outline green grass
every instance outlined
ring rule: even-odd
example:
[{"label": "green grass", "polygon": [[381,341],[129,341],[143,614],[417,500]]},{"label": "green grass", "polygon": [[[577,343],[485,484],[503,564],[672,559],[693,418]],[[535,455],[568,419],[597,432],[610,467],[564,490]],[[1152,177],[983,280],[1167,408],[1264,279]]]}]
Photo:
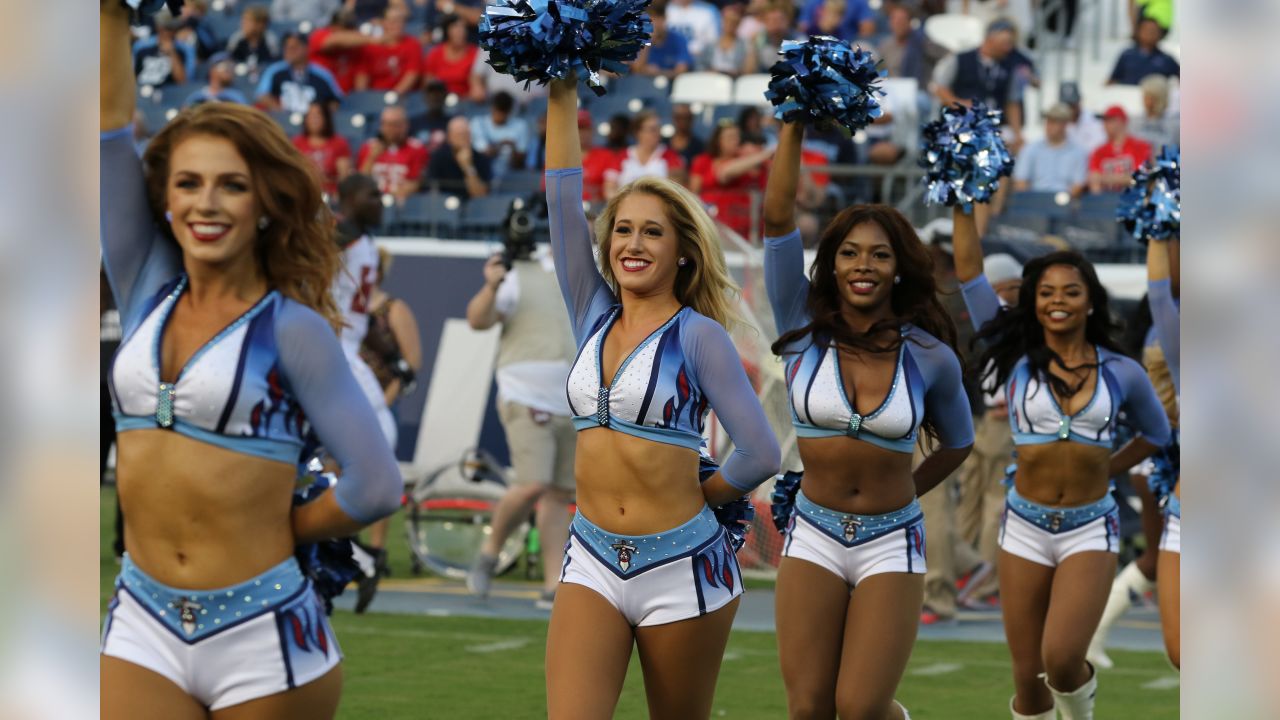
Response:
[{"label": "green grass", "polygon": [[[545,718],[543,666],[546,627],[544,622],[451,617],[408,616],[372,613],[361,617],[339,610],[332,619],[344,652],[344,693],[339,717],[345,720],[390,720],[396,718]],[[1012,691],[1006,647],[995,643],[919,641],[898,695],[915,719],[980,720],[1008,717],[1007,703]],[[730,639],[717,690],[714,717],[762,719],[785,718],[785,696],[779,672],[774,637],[766,633],[734,632]],[[1152,720],[1178,717],[1178,689],[1144,689],[1143,684],[1175,675],[1159,653],[1112,651],[1119,668],[1103,674],[1097,712],[1098,717]],[[633,659],[615,718],[640,720],[647,717],[639,662]],[[104,609],[116,568],[110,548],[115,496],[108,490],[102,494],[102,585]],[[398,520],[390,536],[392,563],[398,577],[409,576],[409,559]],[[953,672],[938,672],[947,664],[963,666]]]}]

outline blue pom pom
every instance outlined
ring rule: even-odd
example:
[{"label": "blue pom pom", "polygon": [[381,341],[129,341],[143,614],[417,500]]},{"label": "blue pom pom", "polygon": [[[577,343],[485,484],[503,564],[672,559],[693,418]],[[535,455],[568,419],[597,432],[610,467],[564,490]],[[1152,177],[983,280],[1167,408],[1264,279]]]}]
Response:
[{"label": "blue pom pom", "polygon": [[764,96],[776,107],[775,116],[787,122],[820,122],[829,120],[852,133],[864,127],[883,114],[878,98],[884,94],[877,83],[883,74],[869,52],[853,48],[845,41],[826,36],[814,36],[805,41],[784,41],[779,51],[783,58],[771,68],[772,79]]},{"label": "blue pom pom", "polygon": [[771,494],[771,512],[774,525],[780,533],[785,534],[794,510],[795,500],[804,473],[788,471],[781,477],[776,479],[774,488]]},{"label": "blue pom pom", "polygon": [[646,10],[650,0],[501,0],[487,8],[479,24],[480,46],[489,52],[488,63],[498,72],[510,75],[517,80],[542,84],[578,73],[598,96],[606,93],[599,74],[602,69],[621,74],[643,47],[649,45],[652,25]]},{"label": "blue pom pom", "polygon": [[925,125],[922,131],[920,165],[926,169],[926,204],[961,205],[968,212],[974,202],[988,202],[999,187],[999,178],[1012,174],[1013,161],[1000,135],[1001,111],[987,109],[982,103],[975,102],[971,108],[958,105],[943,109],[941,118]]},{"label": "blue pom pom", "polygon": [[1129,188],[1124,191],[1117,209],[1117,219],[1133,238],[1144,244],[1150,239],[1167,240],[1180,238],[1180,146],[1165,146],[1157,158],[1135,171]]},{"label": "blue pom pom", "polygon": [[747,498],[743,497],[712,509],[715,516],[721,525],[725,528],[732,546],[735,552],[741,549],[746,541],[746,536],[751,528],[751,524],[755,516],[755,509]]},{"label": "blue pom pom", "polygon": [[1152,473],[1148,477],[1148,486],[1162,508],[1167,501],[1168,496],[1172,494],[1180,475],[1180,445],[1175,434],[1174,440],[1167,446],[1152,456],[1154,468]]},{"label": "blue pom pom", "polygon": [[[296,547],[294,555],[304,573],[310,580],[325,606],[326,614],[331,614],[333,609],[332,599],[341,595],[349,583],[365,574],[354,556],[354,541],[348,538],[326,540]],[[336,477],[330,473],[322,473],[312,469],[306,474],[313,479],[312,483],[296,491],[293,500],[293,506],[303,505],[314,500],[336,483]]]}]

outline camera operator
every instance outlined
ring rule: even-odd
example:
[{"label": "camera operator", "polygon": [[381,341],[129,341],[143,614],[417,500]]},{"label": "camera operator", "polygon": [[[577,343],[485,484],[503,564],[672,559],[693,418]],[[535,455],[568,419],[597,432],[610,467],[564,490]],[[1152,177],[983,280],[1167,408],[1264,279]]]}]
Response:
[{"label": "camera operator", "polygon": [[544,249],[535,253],[532,218],[518,199],[508,214],[504,229],[504,251],[488,260],[483,269],[484,285],[469,303],[466,316],[471,327],[480,331],[502,322],[496,373],[499,413],[507,437],[515,480],[496,507],[491,528],[467,578],[468,589],[476,595],[487,595],[500,548],[536,503],[536,524],[540,537],[545,584],[538,607],[550,607],[558,580],[570,518],[568,507],[573,498],[575,435],[563,387],[576,351],[549,253]]}]

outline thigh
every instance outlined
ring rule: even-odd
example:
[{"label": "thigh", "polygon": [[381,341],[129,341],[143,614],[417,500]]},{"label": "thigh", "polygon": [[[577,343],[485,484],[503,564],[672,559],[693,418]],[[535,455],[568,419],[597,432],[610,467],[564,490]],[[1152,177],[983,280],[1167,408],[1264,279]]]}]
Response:
[{"label": "thigh", "polygon": [[1159,603],[1162,629],[1166,648],[1170,660],[1175,667],[1180,668],[1180,553],[1160,551],[1158,561],[1159,569],[1157,575]]},{"label": "thigh", "polygon": [[888,712],[912,651],[917,633],[923,597],[923,575],[907,573],[882,573],[868,577],[854,588],[847,611],[837,691],[837,701],[842,717],[882,717]]},{"label": "thigh", "polygon": [[338,665],[315,680],[294,689],[248,701],[212,712],[211,720],[285,720],[295,718],[305,718],[319,720],[331,719],[336,715],[342,688],[342,666]]},{"label": "thigh", "polygon": [[1054,568],[1036,563],[1003,550],[999,552],[998,567],[1002,617],[1007,641],[1014,667],[1015,678],[1037,674],[1043,670],[1041,646],[1054,578]]},{"label": "thigh", "polygon": [[101,683],[100,708],[103,720],[207,720],[208,714],[204,707],[170,680],[155,672],[116,657],[100,656],[100,679]]},{"label": "thigh", "polygon": [[693,720],[710,717],[716,682],[733,620],[740,602],[738,596],[721,608],[700,617],[659,625],[644,626],[636,629],[636,639],[644,676],[650,719],[678,718]]},{"label": "thigh", "polygon": [[1069,659],[1077,657],[1083,661],[1089,643],[1096,630],[1107,602],[1116,573],[1117,556],[1114,552],[1088,551],[1074,554],[1064,559],[1054,572],[1051,598],[1045,624],[1043,640],[1045,657],[1052,655]]},{"label": "thigh", "polygon": [[850,599],[850,589],[843,579],[817,565],[801,559],[784,557],[779,567],[775,591],[775,619],[781,669],[792,717],[833,717],[836,683],[840,667],[841,646]]},{"label": "thigh", "polygon": [[549,626],[545,664],[547,689],[548,713],[549,720],[606,720],[612,717],[625,677],[632,650],[633,630],[620,613],[602,596],[585,586],[572,583],[561,583],[557,589]]}]

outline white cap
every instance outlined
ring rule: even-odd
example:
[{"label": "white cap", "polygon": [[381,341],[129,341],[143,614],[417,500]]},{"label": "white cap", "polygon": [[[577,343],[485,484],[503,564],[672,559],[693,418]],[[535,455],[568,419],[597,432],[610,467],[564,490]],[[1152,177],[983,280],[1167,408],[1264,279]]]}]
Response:
[{"label": "white cap", "polygon": [[954,232],[954,224],[951,218],[944,217],[933,220],[917,233],[925,244],[936,245],[945,252],[949,254],[953,252],[952,239]]},{"label": "white cap", "polygon": [[1020,279],[1022,275],[1022,264],[1011,255],[1004,253],[997,253],[984,258],[984,273],[988,281],[993,284],[1015,279]]}]

